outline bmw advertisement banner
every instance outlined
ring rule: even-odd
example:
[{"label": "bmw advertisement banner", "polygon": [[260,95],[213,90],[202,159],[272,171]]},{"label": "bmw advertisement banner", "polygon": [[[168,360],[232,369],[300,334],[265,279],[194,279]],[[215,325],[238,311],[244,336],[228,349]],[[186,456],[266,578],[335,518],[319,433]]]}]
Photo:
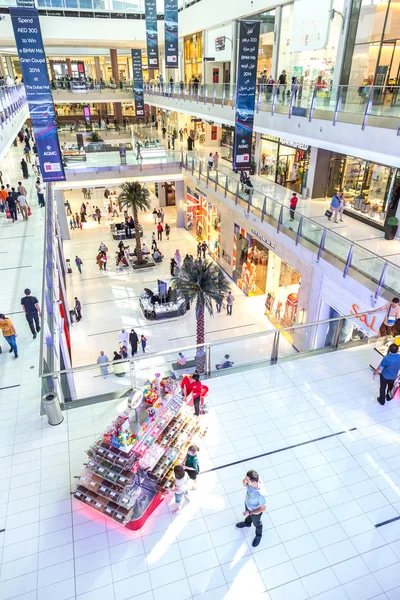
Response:
[{"label": "bmw advertisement banner", "polygon": [[62,161],[58,137],[54,104],[50,88],[45,55],[39,20],[38,11],[34,8],[21,8],[9,7],[21,69],[24,82],[29,109],[36,142],[43,180],[47,182],[65,180],[65,176]]},{"label": "bmw advertisement banner", "polygon": [[178,0],[165,0],[164,7],[165,54],[165,62],[167,68],[178,68]]},{"label": "bmw advertisement banner", "polygon": [[158,39],[157,20],[157,9],[156,0],[145,0],[145,12],[146,34],[147,45],[148,65],[148,69],[159,69]]},{"label": "bmw advertisement banner", "polygon": [[142,53],[141,49],[131,49],[132,58],[133,78],[133,91],[134,95],[136,118],[144,118],[145,115],[144,110],[144,89],[143,82],[142,59]]},{"label": "bmw advertisement banner", "polygon": [[256,84],[256,77],[260,27],[260,21],[240,21],[237,88],[233,166],[234,170],[248,170],[250,166],[252,145]]}]

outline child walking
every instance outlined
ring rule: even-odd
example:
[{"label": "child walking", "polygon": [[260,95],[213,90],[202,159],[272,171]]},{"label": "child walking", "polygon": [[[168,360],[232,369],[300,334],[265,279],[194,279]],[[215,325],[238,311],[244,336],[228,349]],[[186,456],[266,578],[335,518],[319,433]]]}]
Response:
[{"label": "child walking", "polygon": [[187,486],[189,478],[187,473],[182,465],[177,465],[174,467],[175,483],[175,488],[174,486],[176,508],[172,511],[174,514],[180,511],[182,507],[182,501],[185,496],[188,502],[190,502],[188,495]]},{"label": "child walking", "polygon": [[188,476],[193,482],[192,489],[196,489],[197,481],[197,476],[200,470],[199,467],[197,453],[199,449],[196,445],[189,446],[187,454],[184,465],[184,468]]}]

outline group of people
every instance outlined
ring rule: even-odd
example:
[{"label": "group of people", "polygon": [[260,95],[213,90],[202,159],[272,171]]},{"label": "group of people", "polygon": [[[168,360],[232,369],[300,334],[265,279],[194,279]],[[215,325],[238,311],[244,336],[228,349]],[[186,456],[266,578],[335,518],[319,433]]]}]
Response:
[{"label": "group of people", "polygon": [[7,218],[12,220],[12,224],[18,220],[18,213],[22,216],[22,221],[28,221],[28,218],[31,214],[31,210],[27,200],[28,192],[19,180],[17,190],[8,184],[5,186],[1,184],[0,195],[0,212],[5,213]]},{"label": "group of people", "polygon": [[98,266],[100,271],[106,271],[107,267],[107,262],[108,258],[107,255],[108,249],[102,241],[99,246],[97,255],[96,256],[96,262]]},{"label": "group of people", "polygon": [[39,162],[37,145],[34,139],[34,135],[32,127],[27,127],[26,125],[17,133],[16,144],[19,142],[23,149],[23,156],[20,163],[20,166],[24,180],[29,178],[29,171],[28,164],[32,164],[32,172],[37,177],[41,175],[40,163]]},{"label": "group of people", "polygon": [[[139,345],[141,346],[143,354],[146,352],[147,340],[146,336],[142,334],[138,336],[137,332],[133,329],[129,332],[123,328],[122,328],[118,335],[119,350],[113,352],[114,355],[112,361],[118,361],[125,358],[129,358],[128,349],[130,345],[131,351],[131,357],[133,357],[137,354]],[[101,351],[96,363],[100,365],[100,372],[104,379],[109,375],[108,365],[106,363],[111,362],[107,355],[102,351]],[[119,375],[122,374],[118,371],[114,372]]]},{"label": "group of people", "polygon": [[[41,312],[39,302],[37,298],[31,294],[31,290],[27,287],[24,291],[24,295],[21,299],[21,305],[34,340],[37,336],[41,329],[39,319]],[[0,330],[2,331],[3,335],[10,347],[9,353],[14,353],[14,357],[18,359],[17,334],[16,329],[12,321],[2,313],[0,313]]]},{"label": "group of people", "polygon": [[209,153],[208,160],[208,167],[211,171],[214,168],[216,170],[218,169],[219,155],[217,151],[213,154],[212,152]]},{"label": "group of people", "polygon": [[333,215],[334,219],[334,223],[338,223],[337,217],[340,216],[340,221],[343,222],[343,213],[345,206],[345,199],[343,193],[337,193],[331,199],[329,211],[327,211],[326,215],[330,221]]}]

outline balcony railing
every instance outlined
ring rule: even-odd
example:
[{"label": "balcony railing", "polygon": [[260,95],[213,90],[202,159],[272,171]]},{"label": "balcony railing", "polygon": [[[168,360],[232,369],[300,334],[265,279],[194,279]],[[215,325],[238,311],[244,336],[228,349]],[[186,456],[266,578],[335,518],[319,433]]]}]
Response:
[{"label": "balcony railing", "polygon": [[[283,114],[289,117],[300,116],[311,121],[315,118],[332,121],[335,126],[337,122],[360,124],[363,130],[368,125],[383,127],[395,130],[400,136],[400,86],[337,86],[305,85],[295,89],[290,85],[264,85],[257,85],[255,103],[255,113],[265,112]],[[236,84],[202,84],[180,82],[163,84],[147,83],[144,91],[150,95],[182,100],[197,104],[228,106],[236,109]]]},{"label": "balcony railing", "polygon": [[6,123],[16,115],[27,102],[26,97],[24,84],[19,84],[14,86],[0,86],[0,129],[4,127]]}]

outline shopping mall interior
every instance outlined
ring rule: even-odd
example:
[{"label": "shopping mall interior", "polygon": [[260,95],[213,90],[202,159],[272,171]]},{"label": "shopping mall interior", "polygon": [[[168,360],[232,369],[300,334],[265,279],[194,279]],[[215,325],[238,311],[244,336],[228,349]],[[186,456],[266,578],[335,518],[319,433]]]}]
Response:
[{"label": "shopping mall interior", "polygon": [[400,0],[256,0],[252,2],[191,0],[0,0],[0,431],[0,600],[240,600],[250,593],[255,600],[398,600],[400,596],[400,305]]}]

